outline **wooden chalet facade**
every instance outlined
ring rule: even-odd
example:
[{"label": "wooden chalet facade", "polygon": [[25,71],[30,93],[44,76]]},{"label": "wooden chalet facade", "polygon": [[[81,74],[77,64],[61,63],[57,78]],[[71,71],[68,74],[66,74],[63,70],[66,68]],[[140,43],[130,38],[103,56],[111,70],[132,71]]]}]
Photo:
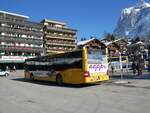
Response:
[{"label": "wooden chalet facade", "polygon": [[105,44],[108,49],[109,56],[111,57],[115,57],[119,56],[119,52],[126,54],[127,50],[127,47],[128,41],[124,39],[120,38],[121,39],[112,40],[112,41],[105,39],[100,40]]},{"label": "wooden chalet facade", "polygon": [[81,48],[86,47],[88,49],[106,49],[106,48],[105,44],[100,41],[99,39],[93,38],[88,40],[78,42],[77,45],[77,49],[83,49]]}]

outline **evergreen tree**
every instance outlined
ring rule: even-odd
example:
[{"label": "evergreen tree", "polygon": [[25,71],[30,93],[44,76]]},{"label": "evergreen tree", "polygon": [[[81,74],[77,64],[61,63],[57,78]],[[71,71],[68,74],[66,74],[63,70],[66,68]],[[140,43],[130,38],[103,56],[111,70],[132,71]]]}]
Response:
[{"label": "evergreen tree", "polygon": [[140,37],[138,37],[135,39],[135,43],[136,42],[140,41]]},{"label": "evergreen tree", "polygon": [[115,36],[112,34],[110,38],[113,42],[115,40]]},{"label": "evergreen tree", "polygon": [[110,41],[114,41],[116,38],[113,34],[107,33],[103,34],[105,35],[105,39],[109,40]]},{"label": "evergreen tree", "polygon": [[85,36],[84,39],[85,40],[86,40]]},{"label": "evergreen tree", "polygon": [[82,42],[84,40],[82,36],[81,39]]},{"label": "evergreen tree", "polygon": [[92,39],[94,37],[92,36],[89,38]]}]

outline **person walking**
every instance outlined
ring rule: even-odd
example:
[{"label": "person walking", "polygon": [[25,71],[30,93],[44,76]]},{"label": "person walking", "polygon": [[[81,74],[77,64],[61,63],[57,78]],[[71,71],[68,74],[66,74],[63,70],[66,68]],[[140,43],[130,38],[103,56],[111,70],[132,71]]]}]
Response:
[{"label": "person walking", "polygon": [[114,73],[114,67],[115,66],[111,65],[111,71],[113,75]]},{"label": "person walking", "polygon": [[16,70],[16,68],[14,64],[13,69],[15,72]]},{"label": "person walking", "polygon": [[147,71],[150,72],[150,58],[148,58],[148,64]]},{"label": "person walking", "polygon": [[134,60],[132,64],[131,67],[132,65],[133,75],[135,75],[136,74],[137,66],[136,62]]},{"label": "person walking", "polygon": [[138,75],[142,75],[142,71],[144,67],[144,60],[139,53],[137,60],[137,67]]}]

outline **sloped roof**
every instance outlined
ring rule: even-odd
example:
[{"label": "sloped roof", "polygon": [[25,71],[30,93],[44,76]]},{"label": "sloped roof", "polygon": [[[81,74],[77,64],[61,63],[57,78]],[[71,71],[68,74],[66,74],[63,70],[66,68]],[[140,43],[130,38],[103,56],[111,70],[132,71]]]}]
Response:
[{"label": "sloped roof", "polygon": [[[92,39],[81,41],[77,43],[78,47],[80,45],[84,45],[90,42],[91,41],[96,39],[96,38],[92,38]],[[98,40],[99,39],[97,39],[97,40]]]},{"label": "sloped roof", "polygon": [[115,43],[123,39],[120,39],[122,38],[115,40],[113,41],[109,41],[103,43],[107,46],[110,44]]}]

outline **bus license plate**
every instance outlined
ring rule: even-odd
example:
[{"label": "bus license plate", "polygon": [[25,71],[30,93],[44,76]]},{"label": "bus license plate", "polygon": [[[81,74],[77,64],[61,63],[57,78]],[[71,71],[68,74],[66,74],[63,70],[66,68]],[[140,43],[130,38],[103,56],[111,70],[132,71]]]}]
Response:
[{"label": "bus license plate", "polygon": [[92,81],[96,81],[98,79],[91,79]]}]

